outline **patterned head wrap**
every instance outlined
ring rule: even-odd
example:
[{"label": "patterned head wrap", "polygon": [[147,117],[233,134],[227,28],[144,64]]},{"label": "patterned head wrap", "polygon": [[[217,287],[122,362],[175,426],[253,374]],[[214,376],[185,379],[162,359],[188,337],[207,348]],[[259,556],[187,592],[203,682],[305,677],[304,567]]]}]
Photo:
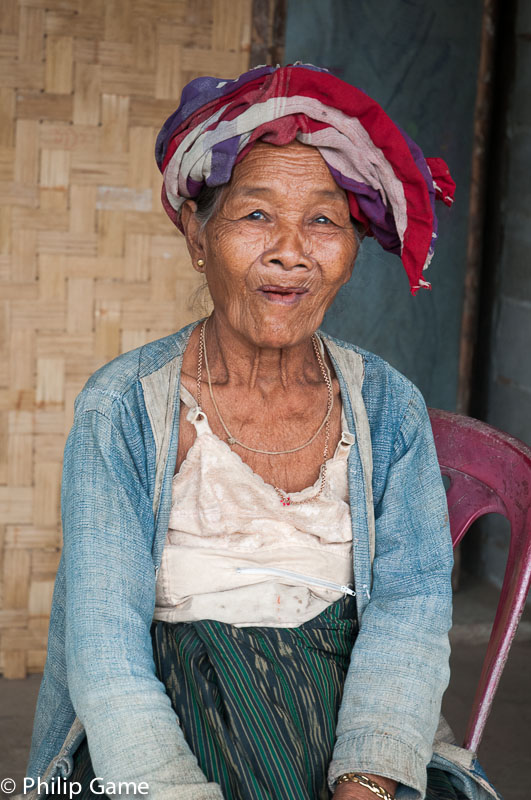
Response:
[{"label": "patterned head wrap", "polygon": [[184,87],[179,107],[166,121],[157,138],[156,159],[163,176],[162,203],[170,218],[181,231],[180,210],[185,199],[197,197],[203,186],[218,186],[229,182],[234,167],[258,140],[277,145],[285,145],[295,140],[317,147],[335,180],[347,193],[351,215],[363,224],[367,233],[374,236],[384,249],[401,256],[413,295],[421,287],[431,288],[421,275],[430,262],[437,233],[435,198],[452,205],[455,185],[443,159],[424,157],[419,147],[392,121],[378,104],[362,91],[331,75],[328,71],[307,64],[295,64],[284,67],[261,66],[229,81],[208,77],[197,78]]}]

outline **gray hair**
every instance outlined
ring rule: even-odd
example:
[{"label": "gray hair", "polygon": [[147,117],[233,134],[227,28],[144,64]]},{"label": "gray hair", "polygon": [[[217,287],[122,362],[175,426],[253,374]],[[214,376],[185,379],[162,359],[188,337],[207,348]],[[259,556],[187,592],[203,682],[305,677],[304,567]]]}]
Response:
[{"label": "gray hair", "polygon": [[218,209],[220,202],[222,192],[226,184],[210,187],[205,184],[196,199],[197,209],[195,213],[196,219],[199,221],[201,230],[203,230]]}]

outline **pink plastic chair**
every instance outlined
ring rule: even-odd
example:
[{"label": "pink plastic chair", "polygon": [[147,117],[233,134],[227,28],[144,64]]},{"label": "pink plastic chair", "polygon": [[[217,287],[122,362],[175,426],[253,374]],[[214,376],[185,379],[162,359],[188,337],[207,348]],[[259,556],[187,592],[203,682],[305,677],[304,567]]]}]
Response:
[{"label": "pink plastic chair", "polygon": [[526,601],[531,579],[531,449],[520,441],[487,424],[468,417],[435,409],[429,409],[437,452],[442,474],[448,476],[450,483],[447,493],[451,530],[454,547],[459,543],[472,523],[480,516],[493,512],[501,514],[509,520],[511,528],[509,551],[504,578],[497,609],[463,744],[464,748],[477,751],[505,663]]}]

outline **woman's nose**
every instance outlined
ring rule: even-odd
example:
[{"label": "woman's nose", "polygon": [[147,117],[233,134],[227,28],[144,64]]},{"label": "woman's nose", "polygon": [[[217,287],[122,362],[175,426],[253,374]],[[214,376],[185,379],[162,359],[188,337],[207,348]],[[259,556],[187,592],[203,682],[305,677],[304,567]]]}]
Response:
[{"label": "woman's nose", "polygon": [[306,269],[311,268],[312,261],[309,252],[310,248],[299,228],[296,225],[290,226],[285,225],[277,231],[264,256],[265,263],[270,266],[278,266],[285,270],[290,270],[299,267]]}]

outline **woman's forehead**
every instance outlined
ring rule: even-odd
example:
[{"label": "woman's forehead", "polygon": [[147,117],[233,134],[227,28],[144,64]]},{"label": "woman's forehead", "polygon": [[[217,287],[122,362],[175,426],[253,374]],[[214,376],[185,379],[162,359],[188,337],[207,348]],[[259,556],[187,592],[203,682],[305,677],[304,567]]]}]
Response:
[{"label": "woman's forehead", "polygon": [[258,142],[234,169],[227,191],[236,194],[244,194],[252,192],[256,194],[265,193],[275,185],[288,189],[295,184],[307,186],[330,198],[337,197],[346,199],[345,191],[337,185],[318,149],[298,142],[293,142],[281,146]]}]

